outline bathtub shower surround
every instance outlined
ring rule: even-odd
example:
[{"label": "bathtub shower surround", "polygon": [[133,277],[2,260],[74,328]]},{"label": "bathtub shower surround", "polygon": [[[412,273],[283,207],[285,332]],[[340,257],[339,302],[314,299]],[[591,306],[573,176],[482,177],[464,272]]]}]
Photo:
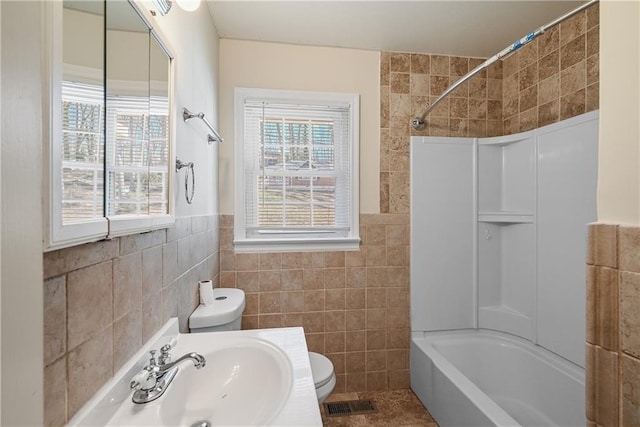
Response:
[{"label": "bathtub shower surround", "polygon": [[218,215],[177,218],[173,228],[81,245],[44,254],[44,361],[45,417],[47,425],[62,425],[73,416],[88,399],[171,317],[178,317],[181,331],[188,332],[187,318],[198,305],[198,281],[212,279],[217,286],[218,278]]},{"label": "bathtub shower surround", "polygon": [[[596,180],[598,125],[598,112],[592,112],[528,132],[492,138],[413,137],[411,143],[412,210],[411,215],[411,385],[441,425],[474,425],[469,421],[484,414],[487,425],[578,425],[584,422],[584,366],[585,282],[584,255],[586,251],[587,224],[596,218]],[[538,379],[559,374],[567,379],[559,382],[561,405],[546,401],[551,392],[546,381]],[[466,348],[449,342],[462,340],[455,330],[489,330],[481,335],[466,335],[462,341],[474,342],[473,348],[456,352],[445,349],[451,347]],[[519,363],[533,366],[514,384],[503,378],[516,378]],[[521,338],[505,341],[501,332]],[[483,375],[493,367],[497,368],[492,376]],[[463,357],[474,353],[473,362]],[[480,354],[488,355],[483,364]],[[492,347],[506,347],[500,352]]]},{"label": "bathtub shower surround", "polygon": [[418,132],[411,128],[411,119],[418,115],[450,85],[476,66],[482,63],[485,59],[437,55],[428,55],[394,52],[382,52],[380,73],[381,125],[380,152],[380,213],[409,213],[409,194],[408,157],[410,136],[488,137],[506,135],[529,130],[598,109],[599,99],[599,6],[596,4],[548,31],[508,57],[502,62],[497,62],[458,88],[428,115],[426,129]]},{"label": "bathtub shower surround", "polygon": [[589,226],[589,238],[587,268],[586,403],[588,426],[631,426],[640,424],[640,394],[638,390],[640,382],[640,340],[638,340],[640,295],[640,227],[598,223]]}]

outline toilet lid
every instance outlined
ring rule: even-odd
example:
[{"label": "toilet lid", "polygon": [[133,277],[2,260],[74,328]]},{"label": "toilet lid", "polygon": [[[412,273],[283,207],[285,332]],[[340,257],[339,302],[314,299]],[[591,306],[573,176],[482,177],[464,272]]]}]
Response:
[{"label": "toilet lid", "polygon": [[313,379],[316,388],[320,387],[329,382],[334,373],[334,368],[332,362],[326,357],[320,354],[313,352],[309,352],[309,357],[311,365]]}]

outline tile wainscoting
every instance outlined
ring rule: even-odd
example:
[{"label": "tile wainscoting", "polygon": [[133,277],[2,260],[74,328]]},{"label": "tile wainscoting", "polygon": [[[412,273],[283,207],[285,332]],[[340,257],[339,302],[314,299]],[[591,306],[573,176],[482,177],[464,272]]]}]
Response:
[{"label": "tile wainscoting", "polygon": [[179,317],[181,333],[188,330],[188,317],[199,303],[198,280],[210,279],[218,282],[218,215],[177,218],[173,228],[81,245],[44,254],[44,375],[45,421],[47,426],[64,425],[101,386],[171,317]]},{"label": "tile wainscoting", "polygon": [[220,242],[220,286],[241,288],[246,292],[247,304],[243,318],[243,329],[298,326],[304,326],[309,350],[324,354],[333,361],[337,378],[336,393],[409,388],[408,360],[409,356],[409,215],[377,214],[361,214],[360,219],[361,246],[359,251],[287,253],[236,254],[233,250],[233,215],[221,215]]}]

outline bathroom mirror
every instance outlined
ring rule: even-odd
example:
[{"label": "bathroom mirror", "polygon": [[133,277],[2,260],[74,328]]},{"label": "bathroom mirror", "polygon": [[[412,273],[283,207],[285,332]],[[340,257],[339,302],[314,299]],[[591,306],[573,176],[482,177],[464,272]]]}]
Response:
[{"label": "bathroom mirror", "polygon": [[63,223],[70,223],[103,218],[104,142],[104,7],[100,2],[64,0],[63,5],[63,15],[61,109],[61,167],[62,199],[61,213]]},{"label": "bathroom mirror", "polygon": [[55,249],[80,243],[165,227],[173,223],[172,191],[173,173],[169,160],[172,154],[172,69],[174,60],[166,41],[155,27],[152,15],[135,1],[87,1],[65,0],[50,3],[52,19],[51,91],[52,97],[51,149],[49,153],[49,220],[47,249]]},{"label": "bathroom mirror", "polygon": [[169,133],[170,87],[170,72],[171,58],[160,41],[158,35],[144,19],[140,10],[132,3],[121,1],[107,1],[106,6],[106,146],[106,215],[109,219],[111,235],[127,234],[138,226],[131,222],[140,217],[162,217],[170,214],[169,197],[170,170],[169,165],[170,140]]}]

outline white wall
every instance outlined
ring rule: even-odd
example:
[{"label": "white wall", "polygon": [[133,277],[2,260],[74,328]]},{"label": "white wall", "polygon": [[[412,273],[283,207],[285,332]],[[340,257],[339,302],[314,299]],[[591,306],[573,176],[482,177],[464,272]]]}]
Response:
[{"label": "white wall", "polygon": [[2,404],[1,425],[42,425],[43,386],[42,235],[42,183],[40,174],[42,161],[42,95],[41,86],[43,79],[42,33],[43,11],[39,2],[21,2],[1,1],[1,53],[2,57],[1,86],[2,119],[0,136],[2,151],[0,182],[1,253],[1,335],[2,363],[0,372]]},{"label": "white wall", "polygon": [[[44,1],[13,1],[1,0],[1,58],[0,85],[2,119],[0,127],[2,153],[0,167],[0,237],[1,307],[0,314],[1,384],[0,391],[2,399],[0,425],[43,425],[43,347],[42,214],[43,180],[40,174],[44,147],[49,142],[42,140],[42,106],[46,99],[43,89],[44,73],[43,62],[47,45],[52,39],[44,34]],[[193,13],[184,12],[174,4],[171,14],[157,18],[157,25],[167,37],[178,59],[177,67],[178,81],[175,92],[179,107],[186,106],[195,111],[203,111],[213,123],[217,123],[218,73],[218,42],[217,33],[206,6]],[[197,186],[193,205],[187,205],[184,199],[184,174],[176,178],[176,212],[178,216],[217,214],[217,148],[207,145],[205,126],[201,123],[183,123],[180,118],[176,121],[177,155],[184,160],[195,161]]]},{"label": "white wall", "polygon": [[146,83],[150,79],[149,58],[149,37],[148,33],[141,33],[125,31],[108,30],[107,46],[108,80],[135,81],[142,81]]},{"label": "white wall", "polygon": [[337,48],[315,47],[223,39],[220,42],[220,119],[222,134],[226,139],[220,150],[220,213],[233,214],[233,159],[234,125],[233,111],[234,101],[234,88],[239,87],[356,93],[360,93],[360,213],[379,213],[379,145],[380,141],[379,52]]},{"label": "white wall", "polygon": [[[103,69],[104,39],[103,35],[104,25],[104,16],[72,9],[65,7],[63,11],[63,44],[62,48],[64,63],[95,70],[101,77]],[[151,81],[167,81],[168,68],[156,67],[149,70],[149,60],[148,56],[149,44],[149,36],[147,32],[139,32],[110,29],[107,41],[109,57],[107,59],[109,66],[109,79],[129,81],[147,81],[151,72]],[[151,53],[157,53],[158,49],[154,49]],[[83,37],[76,36],[83,33]],[[80,77],[74,75],[74,79]]]},{"label": "white wall", "polygon": [[[63,37],[63,54],[64,62],[68,64],[72,64],[95,69],[103,70],[103,63],[104,43],[103,38],[104,16],[83,12],[76,10],[65,8],[63,10],[63,25],[64,33],[69,35],[78,34],[84,34],[84,37]],[[94,49],[87,49],[87,46],[92,46]]]},{"label": "white wall", "polygon": [[[164,16],[157,15],[155,19],[160,30],[170,42],[171,47],[177,57],[175,97],[178,109],[176,123],[176,154],[182,161],[194,162],[196,177],[195,195],[191,206],[185,201],[184,180],[185,169],[175,176],[176,216],[208,215],[218,213],[218,145],[207,145],[207,127],[201,120],[193,119],[186,123],[182,119],[182,108],[186,107],[194,112],[203,112],[212,124],[217,127],[219,111],[218,104],[218,58],[219,54],[217,33],[207,7],[203,3],[195,12],[185,12],[174,2],[171,12]],[[175,164],[175,159],[170,159],[171,163]]]},{"label": "white wall", "polygon": [[640,225],[640,29],[640,1],[627,1],[605,0],[600,3],[600,128],[598,186],[598,221],[619,224]]}]

